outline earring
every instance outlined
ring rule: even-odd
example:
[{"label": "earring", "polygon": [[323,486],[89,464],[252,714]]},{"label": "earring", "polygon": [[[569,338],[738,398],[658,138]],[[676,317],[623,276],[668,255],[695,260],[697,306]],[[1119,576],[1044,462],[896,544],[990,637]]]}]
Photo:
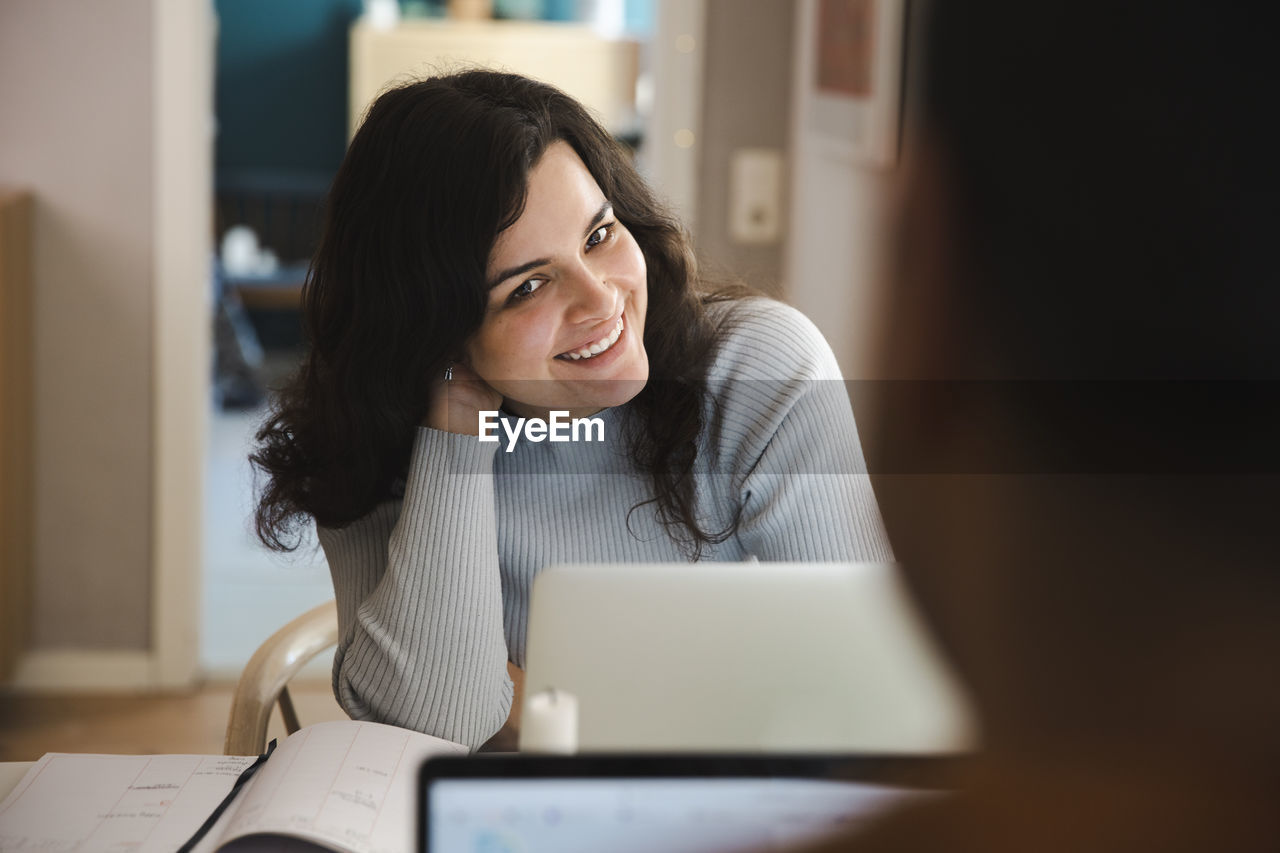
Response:
[{"label": "earring", "polygon": [[451,381],[453,377],[453,365],[449,364],[446,368],[444,376],[445,381]]}]

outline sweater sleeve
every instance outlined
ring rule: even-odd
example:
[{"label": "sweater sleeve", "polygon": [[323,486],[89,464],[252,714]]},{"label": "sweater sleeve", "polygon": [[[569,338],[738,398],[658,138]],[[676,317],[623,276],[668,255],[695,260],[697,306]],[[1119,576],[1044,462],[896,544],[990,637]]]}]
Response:
[{"label": "sweater sleeve", "polygon": [[848,394],[832,350],[814,324],[793,308],[774,302],[756,301],[743,307],[717,361],[717,374],[724,377],[719,395],[722,450],[731,455],[722,461],[732,470],[741,511],[737,536],[743,552],[765,561],[892,561],[893,555],[868,475]]},{"label": "sweater sleeve", "polygon": [[475,438],[420,427],[415,440],[403,501],[383,503],[367,516],[341,529],[319,528],[318,537],[329,564],[338,608],[340,637],[334,664],[334,691],[342,707],[353,718],[379,721],[413,729],[478,748],[507,721],[514,688],[507,674],[492,472],[494,445],[478,443]]}]

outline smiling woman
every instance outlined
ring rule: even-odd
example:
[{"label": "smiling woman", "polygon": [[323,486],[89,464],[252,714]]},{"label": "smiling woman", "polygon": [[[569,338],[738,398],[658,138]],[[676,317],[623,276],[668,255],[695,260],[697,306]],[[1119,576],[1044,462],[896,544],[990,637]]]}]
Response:
[{"label": "smiling woman", "polygon": [[[530,585],[544,565],[568,561],[882,560],[892,558],[864,466],[851,411],[831,350],[810,322],[791,308],[738,291],[700,289],[685,233],[661,208],[620,147],[575,101],[550,86],[512,75],[472,70],[392,89],[376,100],[351,145],[329,195],[326,229],[302,297],[310,350],[298,374],[277,398],[252,460],[265,477],[257,514],[259,535],[271,547],[290,548],[301,525],[315,523],[333,576],[341,634],[334,670],[335,693],[351,717],[391,722],[477,747],[516,724]],[[539,425],[589,417],[599,441],[538,441]],[[529,436],[501,453],[492,435]]]},{"label": "smiling woman", "polygon": [[644,387],[650,371],[643,341],[647,299],[646,266],[643,252],[570,144],[554,141],[530,171],[523,214],[498,237],[489,259],[489,303],[483,322],[465,346],[467,364],[504,399],[507,410],[517,414],[544,418],[552,407],[565,407],[577,418],[630,401]]}]

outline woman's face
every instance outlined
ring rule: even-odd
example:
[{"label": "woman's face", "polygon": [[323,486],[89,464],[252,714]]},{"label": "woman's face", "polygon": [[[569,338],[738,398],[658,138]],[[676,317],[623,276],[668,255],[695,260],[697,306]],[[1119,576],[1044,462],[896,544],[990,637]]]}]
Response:
[{"label": "woman's face", "polygon": [[647,297],[645,258],[634,238],[613,214],[612,207],[573,148],[561,140],[551,145],[530,172],[525,208],[517,221],[500,234],[491,252],[486,273],[489,287],[488,305],[482,325],[465,347],[469,366],[504,398],[504,406],[517,415],[545,417],[550,409],[567,410],[576,418],[627,402],[642,390],[648,377],[648,362],[643,342]]}]

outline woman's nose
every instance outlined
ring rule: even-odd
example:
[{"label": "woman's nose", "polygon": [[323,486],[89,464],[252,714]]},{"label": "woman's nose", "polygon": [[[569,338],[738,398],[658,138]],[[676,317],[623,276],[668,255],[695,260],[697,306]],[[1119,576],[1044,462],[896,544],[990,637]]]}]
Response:
[{"label": "woman's nose", "polygon": [[609,283],[603,270],[593,268],[586,264],[579,264],[573,272],[568,290],[570,295],[569,314],[568,319],[572,322],[587,322],[611,319],[617,312],[617,288]]}]

